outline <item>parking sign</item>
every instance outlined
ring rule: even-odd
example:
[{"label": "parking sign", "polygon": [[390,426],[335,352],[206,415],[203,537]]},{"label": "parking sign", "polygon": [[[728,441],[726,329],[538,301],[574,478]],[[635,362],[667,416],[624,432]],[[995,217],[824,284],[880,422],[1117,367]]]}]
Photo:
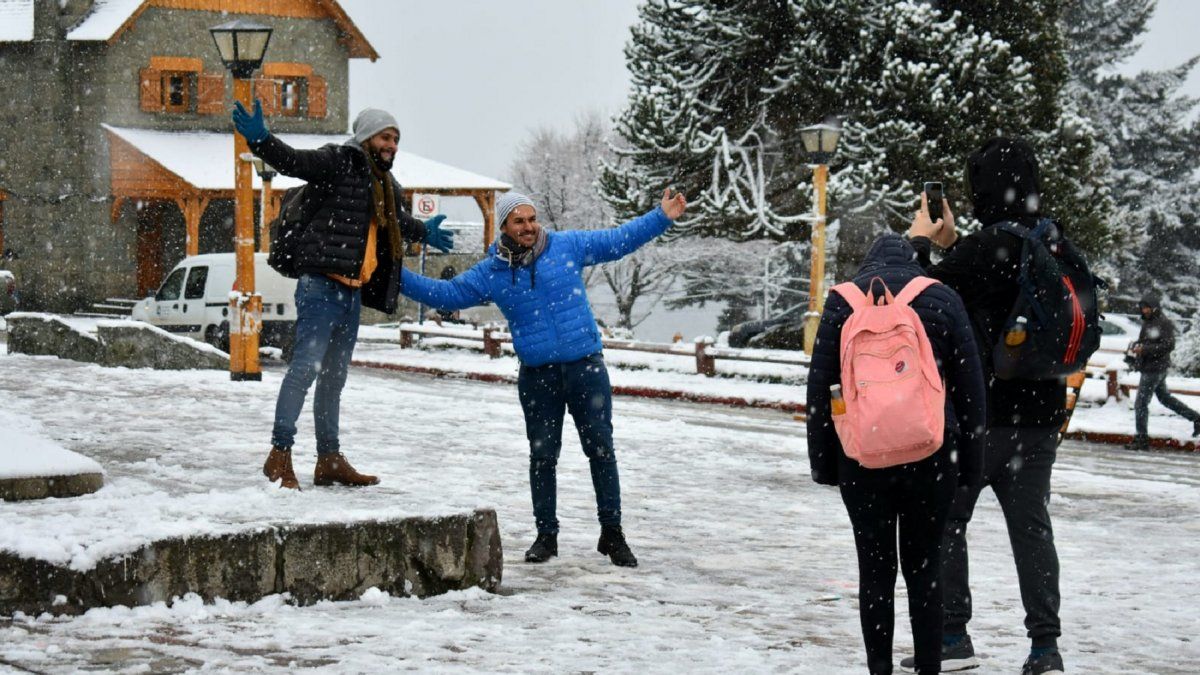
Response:
[{"label": "parking sign", "polygon": [[414,193],[412,199],[412,212],[415,217],[421,220],[425,220],[435,215],[439,212],[440,202],[438,195],[422,193]]}]

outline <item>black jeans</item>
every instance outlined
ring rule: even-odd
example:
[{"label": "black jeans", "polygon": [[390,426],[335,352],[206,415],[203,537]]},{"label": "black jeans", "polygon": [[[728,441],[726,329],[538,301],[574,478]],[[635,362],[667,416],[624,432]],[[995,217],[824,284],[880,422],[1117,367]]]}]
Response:
[{"label": "black jeans", "polygon": [[1149,405],[1152,397],[1157,396],[1159,400],[1164,406],[1188,420],[1194,422],[1200,420],[1200,415],[1191,409],[1178,399],[1171,395],[1166,383],[1167,372],[1143,372],[1140,378],[1139,385],[1135,400],[1135,421],[1137,438],[1146,438],[1148,434]]},{"label": "black jeans", "polygon": [[952,443],[920,462],[883,469],[866,469],[843,457],[839,467],[840,491],[853,527],[858,560],[860,618],[870,674],[881,675],[893,673],[894,593],[897,571],[897,526],[899,533],[899,561],[909,595],[909,615],[913,633],[917,673],[939,673],[943,619],[942,593],[937,584],[941,557],[942,535],[954,495],[956,470],[950,460]]},{"label": "black jeans", "polygon": [[[1057,427],[1014,428],[996,427],[987,430],[984,455],[985,467],[984,484],[991,486],[1002,508],[1016,565],[1022,601],[1026,614],[1025,625],[1035,647],[1055,646],[1061,631],[1059,616],[1059,565],[1048,508],[1051,474],[1057,448]],[[972,614],[966,529],[983,486],[977,490],[958,490],[946,528],[942,575],[945,598],[945,632],[949,634],[964,633]]]},{"label": "black jeans", "polygon": [[556,515],[556,467],[561,448],[564,409],[572,414],[584,453],[588,458],[596,497],[599,522],[603,525],[621,525],[619,478],[612,437],[612,392],[607,370],[601,353],[596,353],[577,361],[533,367],[521,366],[518,378],[518,392],[524,414],[530,447],[530,482],[535,520],[538,533],[558,533],[559,525]]}]

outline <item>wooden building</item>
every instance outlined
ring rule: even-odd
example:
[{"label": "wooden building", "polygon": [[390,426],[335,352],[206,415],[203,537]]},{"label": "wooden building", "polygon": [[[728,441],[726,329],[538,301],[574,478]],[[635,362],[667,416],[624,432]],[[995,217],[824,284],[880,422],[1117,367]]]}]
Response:
[{"label": "wooden building", "polygon": [[[0,264],[18,274],[25,308],[70,311],[107,297],[137,297],[156,288],[162,277],[182,256],[233,250],[233,132],[230,117],[232,82],[217,54],[208,27],[236,18],[248,18],[274,28],[263,67],[253,84],[272,130],[297,148],[344,142],[354,111],[348,110],[349,59],[378,59],[378,54],[344,10],[334,0],[0,0],[0,166],[0,251],[12,252]],[[504,183],[401,151],[392,170],[410,195],[414,191],[473,198],[480,208],[485,234],[493,232],[492,216],[496,193],[510,188]],[[276,198],[297,181],[279,176],[274,183]]]}]

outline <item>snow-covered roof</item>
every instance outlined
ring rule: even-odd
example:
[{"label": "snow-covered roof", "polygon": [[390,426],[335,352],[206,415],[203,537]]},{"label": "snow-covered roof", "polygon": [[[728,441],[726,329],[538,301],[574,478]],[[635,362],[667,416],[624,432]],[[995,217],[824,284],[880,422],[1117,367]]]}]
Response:
[{"label": "snow-covered roof", "polygon": [[0,42],[26,42],[33,39],[34,31],[34,8],[35,0],[0,0]]},{"label": "snow-covered roof", "polygon": [[[104,129],[131,144],[139,151],[196,188],[207,190],[230,190],[234,189],[233,134],[209,132],[173,132],[117,127],[102,125]],[[509,184],[400,150],[395,159],[392,173],[405,189],[479,189],[503,191],[511,189]],[[341,143],[348,139],[345,135],[280,134],[278,138],[296,149],[314,149],[329,143]],[[300,180],[280,175],[271,185],[277,190],[303,184]],[[254,183],[256,189],[260,183],[255,174]]]},{"label": "snow-covered roof", "polygon": [[90,41],[96,41],[107,40],[114,36],[124,23],[130,19],[145,0],[95,0],[91,13],[77,26],[66,35],[69,40]]},{"label": "snow-covered roof", "polygon": [[[109,41],[116,37],[124,27],[132,23],[147,4],[147,0],[94,0],[94,4],[90,13],[67,34],[67,39],[75,41]],[[351,58],[368,58],[372,61],[380,57],[340,4],[332,0],[325,0],[321,5],[331,19],[335,22],[342,33],[348,38],[347,43]],[[0,8],[5,3],[26,4],[32,7],[34,0],[0,0]],[[0,23],[0,35],[4,26]],[[32,28],[32,8],[30,22]]]}]

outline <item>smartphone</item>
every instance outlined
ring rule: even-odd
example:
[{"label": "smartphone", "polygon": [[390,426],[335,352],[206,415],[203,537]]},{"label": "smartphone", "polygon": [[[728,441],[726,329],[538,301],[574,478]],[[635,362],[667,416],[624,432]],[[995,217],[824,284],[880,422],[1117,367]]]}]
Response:
[{"label": "smartphone", "polygon": [[924,191],[931,221],[935,223],[943,217],[943,201],[944,197],[943,186],[942,182],[924,182]]}]

